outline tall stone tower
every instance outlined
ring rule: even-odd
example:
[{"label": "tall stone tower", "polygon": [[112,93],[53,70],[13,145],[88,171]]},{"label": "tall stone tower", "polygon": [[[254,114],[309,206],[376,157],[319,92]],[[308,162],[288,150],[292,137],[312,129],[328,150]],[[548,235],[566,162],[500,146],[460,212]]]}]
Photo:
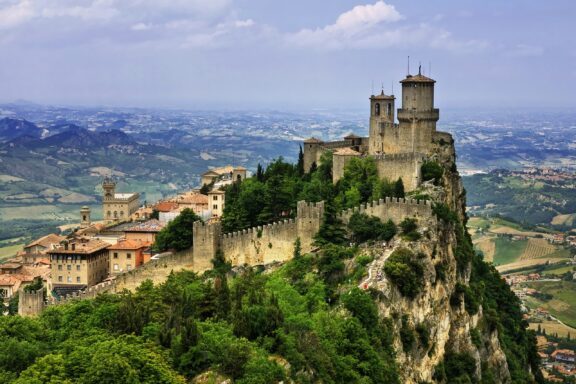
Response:
[{"label": "tall stone tower", "polygon": [[436,129],[436,123],[439,119],[439,110],[434,108],[434,80],[423,75],[419,72],[417,76],[408,75],[404,80],[400,81],[402,88],[402,108],[398,110],[399,131],[398,134],[398,146],[402,148],[402,152],[411,152],[428,153],[432,143],[432,137]]},{"label": "tall stone tower", "polygon": [[392,141],[393,137],[386,138],[386,136],[395,136],[393,131],[395,116],[394,117],[395,103],[395,97],[392,95],[385,95],[383,89],[381,94],[376,96],[372,95],[370,98],[370,103],[369,150],[368,148],[369,154],[380,154],[391,150],[390,148],[386,148],[386,142]]},{"label": "tall stone tower", "polygon": [[81,220],[80,227],[81,228],[86,228],[90,226],[91,224],[91,220],[90,215],[91,211],[89,207],[87,206],[83,206],[80,211]]},{"label": "tall stone tower", "polygon": [[104,193],[103,197],[104,201],[114,199],[115,193],[116,182],[112,179],[108,177],[106,177],[103,182],[102,186]]}]

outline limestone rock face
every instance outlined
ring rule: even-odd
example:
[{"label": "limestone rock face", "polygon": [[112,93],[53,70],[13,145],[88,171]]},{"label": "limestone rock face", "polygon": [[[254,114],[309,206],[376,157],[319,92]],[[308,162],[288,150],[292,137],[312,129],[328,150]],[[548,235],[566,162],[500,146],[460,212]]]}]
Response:
[{"label": "limestone rock face", "polygon": [[[386,277],[370,280],[368,285],[381,292],[382,297],[379,303],[379,310],[381,317],[392,319],[395,331],[394,345],[402,383],[436,382],[433,377],[436,366],[443,361],[447,352],[466,353],[476,359],[476,374],[479,379],[483,373],[482,364],[494,374],[494,383],[510,383],[510,377],[506,357],[500,345],[497,331],[488,330],[483,319],[482,307],[474,316],[470,316],[464,306],[464,300],[458,305],[452,305],[450,301],[458,283],[467,285],[470,277],[470,268],[462,273],[457,273],[457,263],[453,253],[453,247],[457,242],[453,226],[440,221],[436,225],[420,224],[421,239],[415,242],[396,240],[391,248],[373,249],[375,259],[369,266],[372,277],[381,269],[389,255],[399,247],[409,248],[416,254],[420,254],[424,270],[424,287],[421,293],[413,299],[403,297],[395,286]],[[465,198],[461,181],[454,164],[455,160],[453,142],[448,134],[443,134],[442,143],[437,143],[432,158],[444,166],[445,170],[441,187],[430,187],[426,192],[437,202],[441,202],[449,206],[463,223],[465,216]],[[401,339],[401,329],[412,329],[417,340],[406,351]],[[421,333],[429,336],[427,342],[417,336]],[[437,271],[440,265],[444,266],[442,276],[438,276]],[[480,342],[474,343],[472,335],[480,335]]]}]

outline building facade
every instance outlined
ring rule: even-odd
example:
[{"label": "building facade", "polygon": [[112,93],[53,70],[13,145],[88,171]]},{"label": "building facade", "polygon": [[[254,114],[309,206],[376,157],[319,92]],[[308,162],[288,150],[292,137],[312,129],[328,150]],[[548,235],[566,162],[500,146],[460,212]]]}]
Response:
[{"label": "building facade", "polygon": [[51,288],[56,291],[64,294],[80,290],[94,285],[105,279],[109,273],[109,255],[108,248],[110,244],[99,240],[85,238],[65,239],[60,246],[53,250],[49,251],[51,270]]},{"label": "building facade", "polygon": [[132,214],[138,210],[140,204],[139,199],[139,193],[116,193],[116,182],[109,178],[106,178],[102,184],[103,192],[103,217],[106,223],[106,224],[123,222],[129,220]]},{"label": "building facade", "polygon": [[130,271],[138,267],[144,263],[144,250],[149,247],[151,243],[138,240],[122,240],[117,243],[109,247],[110,267],[110,273],[114,275]]}]

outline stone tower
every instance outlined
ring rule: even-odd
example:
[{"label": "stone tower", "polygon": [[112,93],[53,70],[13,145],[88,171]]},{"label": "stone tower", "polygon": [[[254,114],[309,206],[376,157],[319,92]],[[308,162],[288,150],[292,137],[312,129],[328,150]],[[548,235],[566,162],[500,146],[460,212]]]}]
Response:
[{"label": "stone tower", "polygon": [[90,215],[91,211],[89,207],[87,206],[83,206],[80,211],[80,215],[81,219],[80,228],[86,228],[90,226],[91,224],[91,220]]},{"label": "stone tower", "polygon": [[116,182],[112,179],[108,177],[106,177],[103,182],[102,186],[104,193],[103,198],[105,201],[114,199],[115,193]]},{"label": "stone tower", "polygon": [[[381,94],[376,96],[372,95],[370,98],[370,102],[369,149],[368,147],[369,154],[380,154],[390,150],[390,149],[385,146],[386,141],[391,141],[393,138],[394,132],[393,132],[395,116],[394,112],[395,104],[395,97],[392,95],[385,95],[383,89]],[[393,136],[386,140],[386,136]]]},{"label": "stone tower", "polygon": [[400,82],[402,86],[402,108],[398,110],[399,131],[398,132],[398,146],[402,148],[402,152],[411,152],[428,153],[432,143],[432,137],[436,129],[436,123],[439,119],[439,110],[434,108],[434,80],[422,75],[419,70],[419,74],[414,76],[410,75]]}]

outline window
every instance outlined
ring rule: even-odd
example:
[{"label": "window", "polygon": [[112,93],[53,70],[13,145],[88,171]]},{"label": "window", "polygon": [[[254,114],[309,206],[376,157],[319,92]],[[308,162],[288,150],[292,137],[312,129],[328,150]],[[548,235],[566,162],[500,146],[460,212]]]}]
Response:
[{"label": "window", "polygon": [[70,271],[72,269],[72,265],[68,264],[67,266],[67,270]]},{"label": "window", "polygon": [[67,282],[70,283],[72,282],[72,277],[71,276],[67,276]]},{"label": "window", "polygon": [[214,204],[213,207],[213,209],[217,210],[218,209],[218,205],[216,204]]},{"label": "window", "polygon": [[213,198],[214,201],[217,201],[218,200],[218,196],[214,195]]},{"label": "window", "polygon": [[76,270],[79,271],[80,271],[81,267],[79,263],[77,266],[76,264]]},{"label": "window", "polygon": [[76,282],[79,283],[80,283],[80,277],[76,277]]},{"label": "window", "polygon": [[116,252],[113,253],[113,258],[116,259],[118,258],[118,253]]},{"label": "window", "polygon": [[126,257],[127,255],[127,259],[131,259],[131,253],[127,253]]},{"label": "window", "polygon": [[58,281],[61,282],[63,281],[63,277],[62,276],[58,276]]},{"label": "window", "polygon": [[391,116],[392,112],[392,107],[391,103],[388,103],[387,106],[387,115],[390,116]]},{"label": "window", "polygon": [[119,269],[119,268],[118,264],[114,264],[113,266],[113,270],[116,271],[120,270]]},{"label": "window", "polygon": [[126,266],[128,271],[130,271],[132,268],[131,264],[127,264]]},{"label": "window", "polygon": [[62,264],[58,265],[58,270],[61,271],[62,269],[62,265],[60,265]]},{"label": "window", "polygon": [[374,114],[378,116],[380,115],[380,104],[378,103],[376,103],[375,106]]}]

